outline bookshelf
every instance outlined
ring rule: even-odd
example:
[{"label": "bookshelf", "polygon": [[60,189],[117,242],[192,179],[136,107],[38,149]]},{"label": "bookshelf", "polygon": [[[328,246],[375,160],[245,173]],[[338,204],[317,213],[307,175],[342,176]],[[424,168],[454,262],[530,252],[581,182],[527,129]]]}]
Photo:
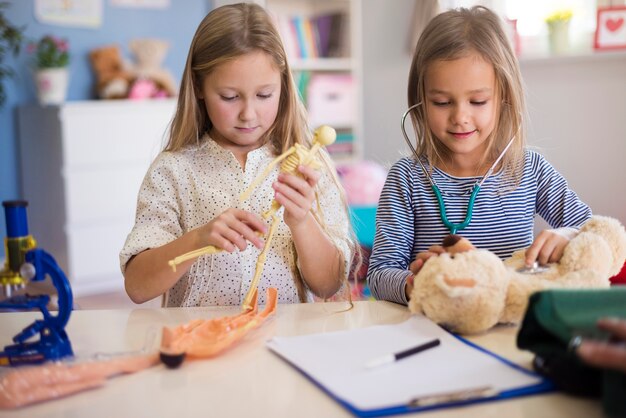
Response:
[{"label": "bookshelf", "polygon": [[332,125],[338,132],[337,142],[328,147],[332,157],[338,163],[363,159],[362,137],[363,122],[362,109],[361,4],[361,0],[267,0],[260,2],[275,18],[284,43],[297,86],[309,113],[309,122],[313,128],[322,124]]}]

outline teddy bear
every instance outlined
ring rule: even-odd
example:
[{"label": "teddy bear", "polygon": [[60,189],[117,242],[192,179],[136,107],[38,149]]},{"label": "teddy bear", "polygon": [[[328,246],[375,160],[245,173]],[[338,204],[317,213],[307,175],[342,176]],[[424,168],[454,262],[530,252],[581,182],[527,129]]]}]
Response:
[{"label": "teddy bear", "polygon": [[122,58],[118,45],[107,45],[90,51],[89,56],[91,65],[96,77],[96,82],[95,89],[97,97],[101,99],[123,99],[127,97],[130,86],[134,78],[127,68]]},{"label": "teddy bear", "polygon": [[135,63],[130,67],[135,80],[129,91],[129,98],[134,99],[162,97],[172,97],[176,96],[176,83],[171,73],[162,67],[163,61],[169,48],[169,43],[163,40],[148,38],[134,39],[130,41],[129,48],[135,59]]},{"label": "teddy bear", "polygon": [[523,319],[530,295],[537,291],[556,288],[606,288],[610,286],[609,278],[619,272],[626,260],[626,231],[619,221],[611,217],[594,215],[581,227],[580,231],[566,246],[559,262],[550,264],[540,269],[527,269],[524,265],[524,250],[517,251],[504,261],[488,250],[476,249],[468,240],[456,235],[447,237],[443,243],[445,253],[428,259],[414,278],[414,286],[409,303],[410,312],[423,314],[451,331],[461,334],[474,334],[486,331],[497,324],[518,324]]}]

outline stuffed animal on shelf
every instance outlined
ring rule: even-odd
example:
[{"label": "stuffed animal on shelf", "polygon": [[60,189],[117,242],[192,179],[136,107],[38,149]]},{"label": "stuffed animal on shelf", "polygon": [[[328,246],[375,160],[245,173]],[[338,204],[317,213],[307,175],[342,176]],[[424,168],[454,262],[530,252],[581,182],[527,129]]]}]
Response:
[{"label": "stuffed animal on shelf", "polygon": [[118,45],[109,45],[91,50],[89,57],[92,69],[96,77],[96,83],[95,88],[96,96],[101,99],[122,99],[127,98],[130,86],[134,78],[132,74],[127,69],[119,49]]},{"label": "stuffed animal on shelf", "polygon": [[163,40],[148,38],[131,40],[129,44],[129,48],[135,59],[135,64],[130,67],[135,80],[134,84],[138,84],[136,89],[131,86],[129,97],[134,99],[147,98],[170,97],[176,96],[176,83],[171,73],[162,67],[163,61],[169,48],[169,43]]},{"label": "stuffed animal on shelf", "polygon": [[524,271],[524,250],[517,251],[508,259],[503,261],[490,251],[477,249],[467,240],[456,235],[447,237],[443,244],[446,249],[445,253],[428,259],[414,279],[414,286],[409,303],[410,312],[424,314],[435,322],[454,332],[462,334],[471,334],[485,331],[499,323],[518,323],[522,320],[531,294],[540,290],[555,288],[605,288],[610,286],[609,278],[619,272],[626,259],[626,232],[623,225],[616,219],[596,215],[584,224],[577,236],[568,242],[560,261],[549,265],[543,269]]}]

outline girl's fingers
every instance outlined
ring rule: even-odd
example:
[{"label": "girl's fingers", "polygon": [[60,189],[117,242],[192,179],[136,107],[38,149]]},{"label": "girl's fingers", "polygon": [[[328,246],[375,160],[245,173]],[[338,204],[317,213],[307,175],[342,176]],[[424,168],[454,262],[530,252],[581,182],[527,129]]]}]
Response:
[{"label": "girl's fingers", "polygon": [[[441,245],[431,245],[433,246],[429,247],[428,252],[430,252],[436,254],[442,254],[446,252],[445,248]],[[429,256],[430,258],[430,255]]]},{"label": "girl's fingers", "polygon": [[545,241],[539,252],[537,259],[538,263],[542,265],[548,264],[551,258],[554,251],[555,247],[552,241],[548,240],[546,241]]},{"label": "girl's fingers", "polygon": [[538,255],[539,255],[539,251],[541,248],[539,241],[539,237],[530,245],[532,246],[528,247],[525,253],[525,263],[527,267],[528,267],[532,266],[537,259]]},{"label": "girl's fingers", "polygon": [[310,187],[315,187],[321,176],[321,174],[319,171],[312,168],[308,166],[302,165],[298,166],[298,171],[303,175]]},{"label": "girl's fingers", "polygon": [[405,294],[408,301],[414,288],[414,275],[411,275],[407,277],[405,285]]},{"label": "girl's fingers", "polygon": [[233,252],[237,247],[241,250],[245,249],[246,243],[244,239],[238,231],[234,229],[228,222],[216,222],[210,235],[211,239],[217,242],[216,245],[222,248],[228,252]]},{"label": "girl's fingers", "polygon": [[535,260],[544,265],[550,263],[557,262],[561,259],[565,247],[569,241],[567,238],[560,234],[547,230],[543,230],[537,237],[530,247],[526,250],[525,259],[526,266],[531,266]]},{"label": "girl's fingers", "polygon": [[298,219],[302,219],[308,212],[310,208],[310,203],[303,199],[301,195],[297,195],[295,200],[291,199],[284,194],[276,191],[275,199],[284,207],[286,213],[291,214],[294,218]]},{"label": "girl's fingers", "polygon": [[255,233],[258,232],[265,234],[268,228],[262,218],[256,214],[241,210],[242,214],[238,219],[241,222]]},{"label": "girl's fingers", "polygon": [[308,182],[303,179],[293,175],[282,173],[279,177],[277,182],[274,183],[273,187],[275,191],[275,199],[284,207],[286,212],[295,219],[302,219],[311,208],[315,197],[315,192]]},{"label": "girl's fingers", "polygon": [[[308,193],[308,190],[312,190],[308,186],[303,190],[294,187],[290,184],[277,182],[273,186],[276,193],[280,193],[288,199],[298,204],[305,205],[309,200],[313,201],[304,193]],[[302,179],[298,179],[305,184],[306,184]]]},{"label": "girl's fingers", "polygon": [[208,235],[208,240],[226,251],[231,252],[238,248],[242,251],[246,249],[248,241],[257,247],[262,248],[263,242],[258,233],[266,234],[267,227],[260,217],[244,210],[231,208],[224,212],[211,222],[212,226]]},{"label": "girl's fingers", "polygon": [[[409,269],[413,274],[417,274],[421,269],[425,261],[421,258],[416,258],[410,265]],[[411,276],[411,284],[413,284],[413,276]]]},{"label": "girl's fingers", "polygon": [[263,248],[263,242],[261,238],[257,232],[255,232],[260,230],[255,230],[251,228],[245,223],[239,222],[233,229],[237,235],[237,246],[243,251],[247,245],[248,240],[250,242],[258,248]]},{"label": "girl's fingers", "polygon": [[553,263],[557,262],[562,258],[563,254],[564,247],[558,245],[556,246],[555,246],[548,261],[549,263]]},{"label": "girl's fingers", "polygon": [[558,262],[562,257],[566,246],[569,242],[569,239],[560,234],[552,232],[551,235],[550,240],[553,246],[553,250],[549,259],[549,262]]},{"label": "girl's fingers", "polygon": [[234,245],[241,251],[245,250],[247,246],[247,242],[244,238],[238,231],[233,229],[229,229],[226,234],[225,237]]},{"label": "girl's fingers", "polygon": [[258,215],[238,209],[236,221],[231,225],[231,229],[235,231],[241,239],[237,238],[238,242],[238,247],[243,251],[247,245],[247,240],[258,248],[263,248],[263,242],[258,233],[265,234],[267,231],[267,226]]},{"label": "girl's fingers", "polygon": [[281,173],[278,178],[278,181],[274,185],[276,190],[279,187],[284,194],[284,189],[290,188],[296,191],[300,194],[308,198],[312,198],[314,195],[314,190],[308,180],[294,175],[285,173]]}]

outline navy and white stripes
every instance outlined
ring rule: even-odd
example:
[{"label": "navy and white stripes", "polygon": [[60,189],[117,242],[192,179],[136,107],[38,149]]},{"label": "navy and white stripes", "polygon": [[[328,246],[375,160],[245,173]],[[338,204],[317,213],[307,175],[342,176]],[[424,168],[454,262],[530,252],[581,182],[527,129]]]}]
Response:
[{"label": "navy and white stripes", "polygon": [[[538,213],[552,228],[569,227],[579,228],[591,215],[591,211],[568,186],[566,180],[538,153],[528,150],[525,155],[522,178],[518,187],[513,190],[502,172],[493,175],[484,182],[476,198],[471,222],[468,227],[456,233],[467,238],[478,248],[491,250],[501,258],[507,258],[516,250],[528,247],[533,241],[534,216]],[[418,253],[425,251],[432,245],[440,244],[449,231],[442,222],[436,197],[426,177],[417,163],[413,159],[403,158],[390,169],[379,203],[376,220],[376,233],[367,278],[373,295],[377,298],[407,304],[404,290],[406,278],[410,273],[408,267]],[[465,219],[467,206],[473,186],[481,178],[475,177],[454,177],[434,167],[432,176],[442,193],[448,219],[454,223],[460,223]]]}]

